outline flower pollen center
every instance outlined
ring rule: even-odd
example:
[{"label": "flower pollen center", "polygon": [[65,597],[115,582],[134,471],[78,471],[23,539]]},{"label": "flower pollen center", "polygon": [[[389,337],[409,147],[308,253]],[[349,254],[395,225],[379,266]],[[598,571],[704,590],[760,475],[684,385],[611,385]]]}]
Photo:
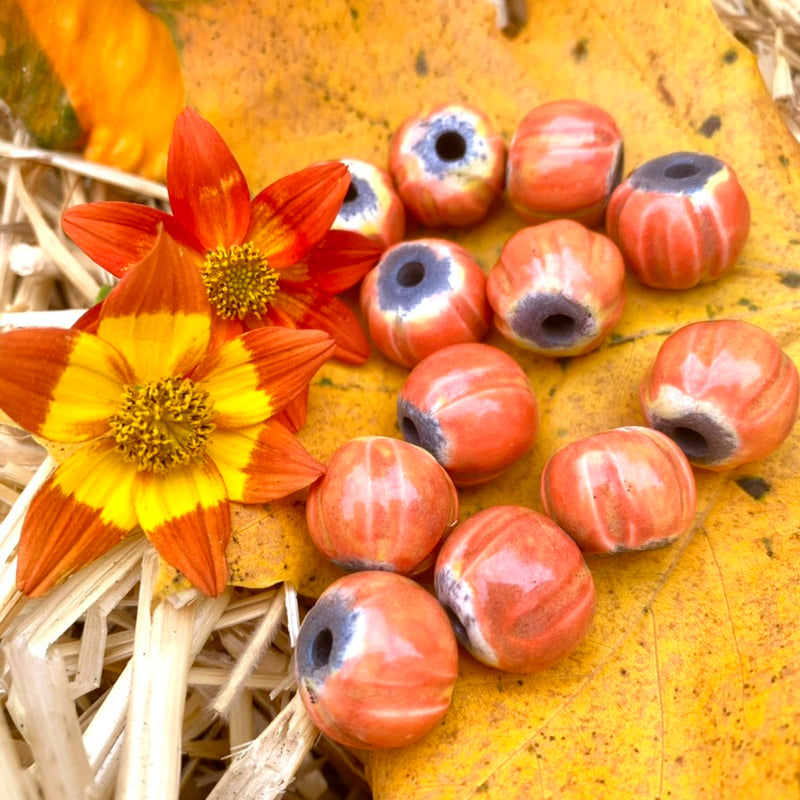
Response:
[{"label": "flower pollen center", "polygon": [[139,470],[160,473],[185,464],[203,454],[207,442],[215,427],[213,422],[214,414],[213,404],[207,392],[200,390],[194,382],[187,378],[171,377],[142,384],[125,386],[121,410],[110,419],[111,432],[116,442],[116,449],[126,462],[135,462]]},{"label": "flower pollen center", "polygon": [[243,318],[249,314],[264,315],[277,291],[278,273],[269,266],[267,260],[250,241],[242,245],[234,245],[229,248],[219,247],[207,254],[201,273],[210,301],[220,316],[226,319]]}]

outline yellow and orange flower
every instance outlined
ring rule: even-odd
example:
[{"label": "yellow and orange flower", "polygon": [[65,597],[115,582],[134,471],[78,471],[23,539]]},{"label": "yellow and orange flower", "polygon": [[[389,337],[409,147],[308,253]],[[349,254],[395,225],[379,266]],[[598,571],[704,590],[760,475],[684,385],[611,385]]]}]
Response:
[{"label": "yellow and orange flower", "polygon": [[0,335],[0,406],[13,420],[39,438],[78,445],[35,495],[23,525],[19,548],[17,580],[20,590],[31,596],[41,595],[56,583],[110,549],[139,525],[162,556],[207,595],[217,596],[227,584],[228,572],[225,550],[231,535],[230,502],[257,503],[274,500],[309,485],[325,470],[273,416],[304,389],[319,366],[334,353],[335,342],[325,333],[264,326],[212,347],[212,313],[202,277],[182,247],[168,236],[158,235],[149,254],[125,276],[100,308],[95,333],[74,329],[22,329]]},{"label": "yellow and orange flower", "polygon": [[347,305],[332,296],[356,284],[377,262],[382,249],[363,236],[345,231],[330,231],[350,184],[347,168],[339,161],[324,162],[287,176],[268,186],[251,201],[246,179],[232,152],[213,126],[188,107],[176,119],[168,156],[167,183],[172,215],[140,204],[111,201],[84,204],[70,208],[63,215],[62,228],[92,259],[119,278],[151,250],[160,227],[193,253],[214,311],[216,339],[265,325],[325,330],[337,343],[335,356],[351,363],[362,363],[369,355],[369,343],[355,315]]}]

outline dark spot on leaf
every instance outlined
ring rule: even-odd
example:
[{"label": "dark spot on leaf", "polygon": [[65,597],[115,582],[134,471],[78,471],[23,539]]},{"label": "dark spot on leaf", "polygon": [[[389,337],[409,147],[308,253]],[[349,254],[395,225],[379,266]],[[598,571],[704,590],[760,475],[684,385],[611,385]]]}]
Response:
[{"label": "dark spot on leaf", "polygon": [[781,284],[790,288],[800,288],[800,272],[793,271],[789,271],[781,274],[779,281]]},{"label": "dark spot on leaf", "polygon": [[666,104],[672,107],[676,105],[674,97],[667,88],[665,83],[666,79],[662,73],[657,80],[657,88],[663,99]]},{"label": "dark spot on leaf", "polygon": [[783,154],[782,153],[779,157],[779,161],[782,166],[785,167],[789,167],[790,163],[788,157]]},{"label": "dark spot on leaf", "polygon": [[708,138],[712,137],[721,127],[722,123],[721,119],[717,114],[711,115],[705,119],[698,129],[699,133]]},{"label": "dark spot on leaf", "polygon": [[761,477],[746,476],[736,480],[736,484],[744,491],[756,500],[760,500],[771,488],[770,484]]},{"label": "dark spot on leaf", "polygon": [[566,371],[570,364],[572,359],[571,357],[561,357],[556,359],[557,362],[562,369],[562,370]]},{"label": "dark spot on leaf", "polygon": [[737,61],[738,57],[738,53],[735,49],[731,48],[724,53],[722,57],[723,61],[727,64],[731,64]]},{"label": "dark spot on leaf", "polygon": [[759,307],[747,298],[743,297],[737,301],[739,305],[743,306],[747,308],[751,311],[758,311]]},{"label": "dark spot on leaf", "polygon": [[317,383],[318,386],[328,387],[332,387],[334,385],[332,380],[327,377],[322,377]]},{"label": "dark spot on leaf", "polygon": [[414,64],[415,73],[421,77],[427,76],[429,71],[426,54],[424,50],[420,50],[417,54]]},{"label": "dark spot on leaf", "polygon": [[582,38],[575,44],[571,50],[571,55],[576,62],[580,62],[586,59],[588,55],[588,48],[589,40],[585,38]]},{"label": "dark spot on leaf", "polygon": [[484,793],[488,792],[489,789],[488,782],[485,782],[476,787],[476,793]]},{"label": "dark spot on leaf", "polygon": [[772,538],[767,536],[763,536],[760,540],[764,547],[766,553],[769,558],[774,558],[774,552]]}]

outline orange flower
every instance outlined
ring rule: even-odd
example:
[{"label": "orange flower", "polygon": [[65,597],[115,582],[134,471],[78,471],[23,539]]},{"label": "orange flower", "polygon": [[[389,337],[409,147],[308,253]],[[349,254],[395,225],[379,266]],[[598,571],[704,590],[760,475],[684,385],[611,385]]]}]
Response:
[{"label": "orange flower", "polygon": [[230,502],[259,503],[276,499],[309,485],[325,470],[273,416],[305,388],[316,370],[333,352],[336,344],[324,333],[265,326],[211,347],[212,313],[201,276],[181,246],[167,236],[158,236],[150,253],[128,273],[100,308],[95,333],[74,329],[22,329],[0,335],[0,406],[16,422],[42,439],[78,445],[36,494],[25,519],[18,551],[18,587],[29,596],[39,596],[59,581],[107,551],[139,525],[161,555],[207,595],[216,596],[226,587],[228,573],[225,550],[231,535]]},{"label": "orange flower", "polygon": [[177,117],[168,156],[167,181],[172,215],[138,204],[119,202],[87,203],[68,209],[62,217],[63,230],[95,261],[119,278],[153,248],[159,227],[194,253],[215,317],[215,340],[268,324],[325,330],[336,342],[335,356],[352,363],[362,363],[369,354],[369,344],[354,313],[333,295],[357,283],[377,261],[382,250],[363,236],[345,231],[328,232],[337,215],[350,183],[347,168],[340,162],[325,162],[285,177],[267,187],[251,201],[246,179],[234,156],[218,132],[194,110],[187,108]]}]

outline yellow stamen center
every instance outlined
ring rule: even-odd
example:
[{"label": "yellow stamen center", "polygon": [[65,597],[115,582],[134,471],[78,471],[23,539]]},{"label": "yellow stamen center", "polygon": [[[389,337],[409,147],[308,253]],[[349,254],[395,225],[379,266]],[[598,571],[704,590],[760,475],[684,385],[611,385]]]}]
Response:
[{"label": "yellow stamen center", "polygon": [[207,254],[201,273],[210,300],[220,316],[226,319],[243,318],[249,314],[264,315],[277,291],[278,273],[269,267],[267,260],[252,243],[242,245],[234,245],[229,248],[219,247]]},{"label": "yellow stamen center", "polygon": [[110,419],[111,432],[116,441],[116,449],[126,461],[136,462],[139,470],[160,473],[184,464],[202,455],[210,435],[215,427],[212,421],[214,416],[213,404],[207,392],[200,390],[194,382],[188,378],[171,377],[152,381],[142,385],[129,385],[124,388],[122,409]]}]

